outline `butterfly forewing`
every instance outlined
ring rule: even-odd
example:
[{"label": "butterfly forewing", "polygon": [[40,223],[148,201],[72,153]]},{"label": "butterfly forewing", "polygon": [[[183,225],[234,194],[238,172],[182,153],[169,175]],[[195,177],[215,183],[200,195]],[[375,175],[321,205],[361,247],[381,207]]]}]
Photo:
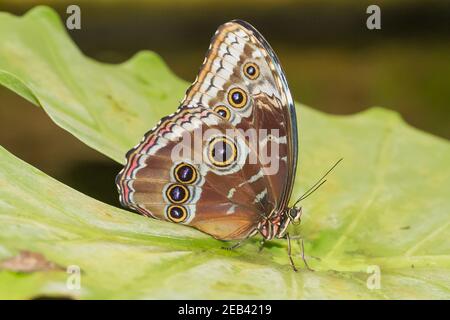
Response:
[{"label": "butterfly forewing", "polygon": [[[204,62],[196,79],[187,92],[183,101],[184,105],[205,105],[216,111],[238,128],[245,130],[256,129],[258,133],[258,141],[257,152],[268,157],[269,164],[263,163],[262,169],[268,177],[270,184],[269,189],[277,201],[276,206],[277,211],[284,210],[291,195],[297,160],[297,131],[294,105],[285,76],[278,59],[268,43],[259,32],[246,22],[236,20],[220,26],[213,37]],[[239,99],[233,101],[233,93],[237,97],[242,94],[247,103],[239,103]],[[268,140],[264,135],[265,129],[267,134],[274,133]],[[268,151],[274,151],[271,155]]]}]

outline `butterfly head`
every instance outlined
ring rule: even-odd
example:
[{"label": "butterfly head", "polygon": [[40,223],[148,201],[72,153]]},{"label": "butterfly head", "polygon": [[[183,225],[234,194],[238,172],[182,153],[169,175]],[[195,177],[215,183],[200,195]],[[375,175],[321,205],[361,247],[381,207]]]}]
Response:
[{"label": "butterfly head", "polygon": [[[299,225],[302,212],[302,207],[293,207],[287,209],[280,214],[271,219],[269,225],[274,229],[271,235],[279,238],[283,238],[286,232],[287,228],[290,224]],[[264,237],[264,232],[263,235]]]},{"label": "butterfly head", "polygon": [[301,217],[302,213],[302,207],[293,207],[288,209],[287,214],[288,218],[293,225],[298,225],[300,222]]}]

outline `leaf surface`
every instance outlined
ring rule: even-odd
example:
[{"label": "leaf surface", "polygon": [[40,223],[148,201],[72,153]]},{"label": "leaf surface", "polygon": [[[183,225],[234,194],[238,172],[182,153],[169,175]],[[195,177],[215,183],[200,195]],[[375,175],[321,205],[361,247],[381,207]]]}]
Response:
[{"label": "leaf surface", "polygon": [[[288,264],[285,240],[272,241],[258,254],[258,239],[252,239],[241,248],[231,252],[221,249],[222,243],[190,228],[150,219],[98,202],[56,181],[2,149],[0,155],[0,261],[15,261],[26,251],[44,258],[46,262],[63,268],[25,273],[5,268],[0,270],[0,298],[30,298],[42,296],[68,296],[76,298],[211,298],[311,299],[418,298],[450,299],[450,293],[450,182],[450,148],[448,142],[411,128],[397,114],[378,107],[352,116],[331,116],[298,104],[298,117],[300,132],[300,161],[293,198],[302,194],[337,158],[344,157],[342,165],[336,169],[322,188],[303,203],[304,211],[302,224],[290,232],[304,238],[306,255],[314,272],[303,269],[295,274]],[[93,148],[119,162],[124,162],[124,155],[160,118],[176,110],[188,84],[172,74],[156,54],[143,51],[121,65],[106,65],[85,57],[69,38],[56,14],[47,7],[36,7],[22,18],[0,12],[0,83],[44,109],[56,123]],[[81,290],[71,290],[67,284],[72,278],[63,270],[72,264],[81,268]],[[294,241],[294,257],[298,266],[302,267],[300,246]],[[375,288],[377,270],[380,270],[380,288]]]}]

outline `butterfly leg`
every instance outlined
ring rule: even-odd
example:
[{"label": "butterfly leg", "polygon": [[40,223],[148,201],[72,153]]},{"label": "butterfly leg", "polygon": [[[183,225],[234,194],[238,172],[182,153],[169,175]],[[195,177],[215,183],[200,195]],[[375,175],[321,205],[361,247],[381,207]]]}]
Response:
[{"label": "butterfly leg", "polygon": [[237,248],[241,246],[243,242],[244,241],[238,241],[238,242],[228,247],[223,246],[222,249],[227,250],[232,250]]},{"label": "butterfly leg", "polygon": [[315,271],[311,268],[310,268],[305,257],[304,252],[305,254],[304,247],[304,241],[302,237],[300,240],[300,244],[302,251],[302,259],[306,267],[309,271]]},{"label": "butterfly leg", "polygon": [[302,259],[306,267],[309,271],[315,271],[314,269],[310,268],[307,262],[305,255],[304,244],[304,239],[299,236],[295,236],[291,237],[292,240],[296,240],[298,244],[301,248],[301,252]]},{"label": "butterfly leg", "polygon": [[290,264],[294,271],[296,272],[298,271],[294,263],[291,252],[291,243],[289,235],[289,233],[286,233],[286,238],[288,242],[288,255],[290,262]]},{"label": "butterfly leg", "polygon": [[266,241],[267,240],[263,239],[260,241],[260,245],[258,251],[259,252],[261,252],[263,249]]}]

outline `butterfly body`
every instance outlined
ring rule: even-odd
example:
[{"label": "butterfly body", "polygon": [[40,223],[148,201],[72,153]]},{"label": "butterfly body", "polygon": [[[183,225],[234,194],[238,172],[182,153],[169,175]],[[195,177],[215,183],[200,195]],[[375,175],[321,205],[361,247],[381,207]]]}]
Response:
[{"label": "butterfly body", "polygon": [[141,142],[126,154],[127,163],[116,179],[122,205],[149,217],[187,225],[196,228],[221,240],[242,240],[259,233],[267,240],[283,237],[289,224],[300,220],[301,208],[289,208],[288,203],[291,196],[297,164],[297,129],[295,108],[285,76],[277,57],[263,36],[246,22],[235,20],[220,26],[213,38],[204,62],[196,79],[186,93],[181,105],[175,113],[164,118],[144,136]]}]

